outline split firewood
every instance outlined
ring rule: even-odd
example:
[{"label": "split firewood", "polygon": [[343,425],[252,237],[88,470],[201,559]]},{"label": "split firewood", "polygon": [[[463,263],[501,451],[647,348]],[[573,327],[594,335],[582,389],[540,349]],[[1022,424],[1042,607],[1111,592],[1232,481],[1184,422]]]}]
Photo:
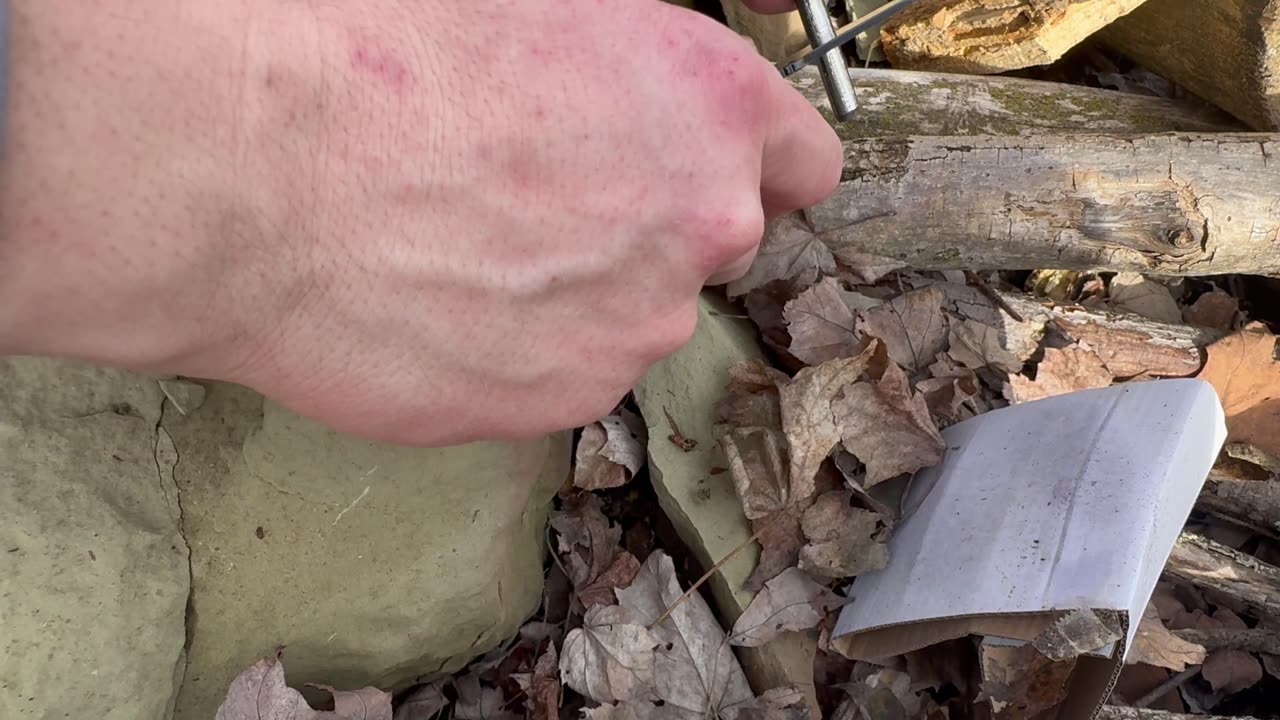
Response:
[{"label": "split firewood", "polygon": [[1099,712],[1095,720],[1258,720],[1248,716],[1220,716],[1197,714],[1185,714],[1147,708],[1125,707],[1110,705],[1104,705]]},{"label": "split firewood", "polygon": [[1280,655],[1280,634],[1264,629],[1185,629],[1172,632],[1182,640],[1203,646],[1207,650],[1231,649]]},{"label": "split firewood", "polygon": [[1268,614],[1280,614],[1280,569],[1249,555],[1191,533],[1183,533],[1178,539],[1165,567],[1165,574],[1222,594],[1259,609]]},{"label": "split firewood", "polygon": [[1127,271],[1172,275],[1210,275],[1234,273],[1280,276],[1280,204],[1274,200],[1280,181],[1280,135],[1229,134],[1130,136],[1070,134],[1042,134],[1025,136],[923,137],[847,141],[843,179],[829,198],[804,212],[810,231],[839,258],[847,254],[865,260],[869,255],[919,269],[1038,268]]},{"label": "split firewood", "polygon": [[1039,348],[1041,336],[1047,332],[1061,345],[1079,343],[1091,348],[1099,357],[1112,375],[1119,378],[1146,377],[1185,377],[1195,374],[1203,364],[1203,349],[1219,337],[1219,333],[1205,328],[1159,322],[1136,315],[1075,306],[1049,305],[1023,293],[997,291],[999,298],[1021,317],[1021,321],[1016,320],[984,298],[976,288],[947,284],[946,289],[950,310],[957,315],[997,328],[1008,350],[1019,356],[1028,356]]},{"label": "split firewood", "polygon": [[924,0],[903,11],[886,23],[881,32],[883,50],[894,67],[977,74],[989,74],[1052,63],[1093,33],[1142,4],[1145,0],[1012,0],[996,4],[979,0]]},{"label": "split firewood", "polygon": [[1151,0],[1103,30],[1098,36],[1106,43],[1156,73],[1227,110],[1257,130],[1280,130],[1280,8],[1275,0]]},{"label": "split firewood", "polygon": [[1015,135],[1034,130],[1101,133],[1220,132],[1245,129],[1231,116],[1187,102],[1089,87],[1003,76],[979,76],[870,68],[851,68],[859,105],[854,117],[844,122],[835,121],[817,66],[809,66],[791,76],[790,81],[828,120],[844,140],[905,135]]},{"label": "split firewood", "polygon": [[1206,481],[1196,504],[1197,509],[1270,537],[1277,537],[1280,526],[1280,480],[1261,480],[1233,478],[1217,472],[1212,472]]}]

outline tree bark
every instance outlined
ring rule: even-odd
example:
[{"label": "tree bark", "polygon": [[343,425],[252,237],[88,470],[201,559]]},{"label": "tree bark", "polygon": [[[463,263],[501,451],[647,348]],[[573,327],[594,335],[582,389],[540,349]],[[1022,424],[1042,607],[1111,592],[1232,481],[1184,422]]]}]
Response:
[{"label": "tree bark", "polygon": [[1254,557],[1193,534],[1184,533],[1177,541],[1164,570],[1166,574],[1226,595],[1273,615],[1280,613],[1280,570]]},{"label": "tree bark", "polygon": [[881,33],[883,50],[894,67],[975,74],[989,74],[1052,63],[1091,34],[1141,5],[1145,0],[1019,0],[1001,3],[996,7],[985,0],[923,0],[886,22]]},{"label": "tree bark", "polygon": [[1047,134],[1018,137],[921,137],[846,141],[843,178],[831,197],[803,212],[811,230],[837,255],[879,256],[918,269],[1063,269],[1131,271],[1168,275],[1204,275],[1239,273],[1280,276],[1280,135],[1234,134],[1127,136],[1072,134]]},{"label": "tree bark", "polygon": [[1232,649],[1273,654],[1280,654],[1280,634],[1263,629],[1245,629],[1241,630],[1225,629],[1197,630],[1191,629],[1173,631],[1174,635],[1185,641],[1203,646],[1207,650]]},{"label": "tree bark", "polygon": [[1088,87],[1016,78],[857,68],[850,70],[860,105],[852,119],[842,122],[835,120],[817,68],[809,66],[790,77],[792,84],[823,114],[844,140],[905,135],[1016,135],[1029,131],[1048,131],[1141,134],[1173,131],[1196,132],[1223,132],[1243,129],[1240,123],[1228,115],[1191,103]]},{"label": "tree bark", "polygon": [[1096,720],[1258,720],[1249,716],[1222,716],[1187,714],[1174,713],[1166,711],[1146,708],[1125,707],[1110,705],[1104,705],[1097,716]]},{"label": "tree bark", "polygon": [[1273,538],[1280,537],[1280,481],[1237,479],[1224,477],[1217,473],[1211,473],[1202,490],[1196,504],[1197,509],[1233,522]]},{"label": "tree bark", "polygon": [[1227,110],[1258,130],[1280,130],[1280,0],[1151,0],[1103,30],[1098,36],[1105,42],[1148,68]]}]

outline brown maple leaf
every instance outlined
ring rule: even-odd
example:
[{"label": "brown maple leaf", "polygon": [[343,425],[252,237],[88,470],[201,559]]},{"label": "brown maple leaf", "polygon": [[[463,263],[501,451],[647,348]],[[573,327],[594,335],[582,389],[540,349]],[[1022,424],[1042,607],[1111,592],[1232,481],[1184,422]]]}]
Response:
[{"label": "brown maple leaf", "polygon": [[798,562],[800,549],[805,545],[805,539],[800,526],[799,513],[796,507],[789,507],[752,521],[752,529],[761,547],[761,555],[754,570],[744,583],[743,587],[747,592],[754,593],[760,590],[766,582],[772,579],[789,567],[795,566]]},{"label": "brown maple leaf", "polygon": [[880,518],[876,513],[849,505],[851,493],[847,490],[834,490],[822,494],[805,511],[801,519],[802,530],[809,542],[799,551],[799,568],[819,577],[844,578],[883,568],[888,560],[887,546],[877,540]]},{"label": "brown maple leaf", "polygon": [[887,479],[941,462],[945,445],[923,396],[912,394],[905,373],[894,363],[889,363],[881,379],[873,385],[863,382],[847,388],[842,396],[832,403],[843,446],[866,465],[867,471],[864,487],[868,488]]},{"label": "brown maple leaf", "polygon": [[1011,375],[1009,379],[1015,402],[1026,402],[1081,390],[1108,387],[1115,379],[1102,360],[1094,351],[1076,345],[1065,348],[1046,348],[1043,359],[1036,368],[1036,378],[1032,380],[1022,375]]},{"label": "brown maple leaf", "polygon": [[946,297],[942,289],[934,285],[902,294],[888,303],[869,309],[860,315],[857,325],[859,334],[876,338],[883,342],[891,359],[900,365],[913,371],[922,370],[932,363],[937,355],[947,347],[948,333],[948,321],[942,307]]},{"label": "brown maple leaf", "polygon": [[1207,361],[1197,377],[1213,385],[1222,403],[1226,416],[1229,442],[1240,442],[1252,445],[1272,456],[1280,456],[1280,362],[1276,355],[1276,336],[1255,323],[1215,342],[1207,348]]},{"label": "brown maple leaf", "polygon": [[755,258],[744,276],[727,284],[727,292],[730,298],[735,298],[775,280],[785,280],[794,287],[807,287],[823,276],[835,274],[836,266],[835,258],[831,251],[813,231],[800,213],[793,213],[776,218],[768,224]]},{"label": "brown maple leaf", "polygon": [[788,350],[791,355],[808,365],[817,365],[827,361],[856,355],[863,347],[854,334],[854,315],[844,298],[838,282],[833,278],[828,277],[808,289],[786,304],[783,312],[791,340]]}]

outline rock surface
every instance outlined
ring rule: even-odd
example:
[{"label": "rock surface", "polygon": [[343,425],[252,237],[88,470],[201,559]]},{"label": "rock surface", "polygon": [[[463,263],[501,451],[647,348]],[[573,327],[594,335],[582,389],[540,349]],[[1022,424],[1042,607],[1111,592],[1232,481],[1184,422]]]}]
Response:
[{"label": "rock surface", "polygon": [[158,720],[168,717],[181,676],[184,641],[184,615],[189,586],[187,548],[179,531],[179,516],[170,449],[156,442],[164,395],[154,381],[137,376],[70,363],[27,358],[0,358],[0,627],[0,717],[15,720],[30,718],[95,718],[105,720]]},{"label": "rock surface", "polygon": [[[704,568],[709,568],[751,537],[751,530],[727,473],[711,474],[711,468],[725,464],[712,436],[713,406],[725,393],[729,367],[740,360],[763,356],[753,325],[710,289],[702,294],[696,336],[679,351],[653,367],[634,392],[649,429],[650,474],[661,505],[684,542],[689,545]],[[796,685],[804,690],[815,717],[819,717],[813,684],[813,664],[816,651],[816,632],[788,633],[762,647],[736,649],[756,693],[784,685]],[[754,597],[741,588],[759,559],[758,546],[754,545],[731,558],[708,583],[726,623],[732,625]],[[698,442],[688,453],[667,439],[673,433],[668,412],[682,435]]]},{"label": "rock surface", "polygon": [[237,387],[214,385],[201,408],[190,416],[167,412],[162,425],[173,437],[180,458],[174,473],[182,493],[185,532],[192,549],[192,601],[190,658],[176,708],[176,720],[210,720],[235,675],[278,645],[285,645],[291,687],[315,681],[343,688],[373,685],[390,691],[434,671],[452,672],[514,633],[539,604],[542,587],[543,529],[552,496],[569,471],[570,441],[568,434],[522,444],[482,444],[439,450],[396,448],[336,434]]},{"label": "rock surface", "polygon": [[207,384],[207,396],[180,412],[153,378],[40,359],[0,359],[0,623],[0,718],[102,718],[106,720],[211,720],[236,674],[282,644],[292,687],[313,681],[347,688],[370,684],[393,690],[434,671],[453,671],[513,633],[539,603],[542,588],[543,528],[551,497],[569,472],[570,437],[567,433],[522,444],[482,444],[439,450],[396,448],[341,436],[295,415],[236,385]]}]

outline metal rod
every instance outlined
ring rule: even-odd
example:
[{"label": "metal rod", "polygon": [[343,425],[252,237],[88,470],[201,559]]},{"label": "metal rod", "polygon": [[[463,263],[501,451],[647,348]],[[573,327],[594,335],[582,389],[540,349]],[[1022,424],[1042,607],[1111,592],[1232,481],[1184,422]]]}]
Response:
[{"label": "metal rod", "polygon": [[[820,56],[818,63],[823,81],[834,114],[839,121],[847,120],[857,108],[857,100],[847,64],[840,47],[834,47]],[[824,0],[797,0],[796,4],[811,45],[816,48],[835,39],[836,33]]]},{"label": "metal rod", "polygon": [[[883,24],[888,18],[912,4],[918,0],[893,0],[843,28],[837,35],[824,42],[816,43],[810,38],[812,49],[799,59],[783,65],[779,68],[784,78],[811,64],[818,62],[820,58],[828,54],[831,50],[842,46],[859,35],[875,26]],[[801,9],[802,20],[805,14]],[[798,10],[802,4],[798,2]]]}]

